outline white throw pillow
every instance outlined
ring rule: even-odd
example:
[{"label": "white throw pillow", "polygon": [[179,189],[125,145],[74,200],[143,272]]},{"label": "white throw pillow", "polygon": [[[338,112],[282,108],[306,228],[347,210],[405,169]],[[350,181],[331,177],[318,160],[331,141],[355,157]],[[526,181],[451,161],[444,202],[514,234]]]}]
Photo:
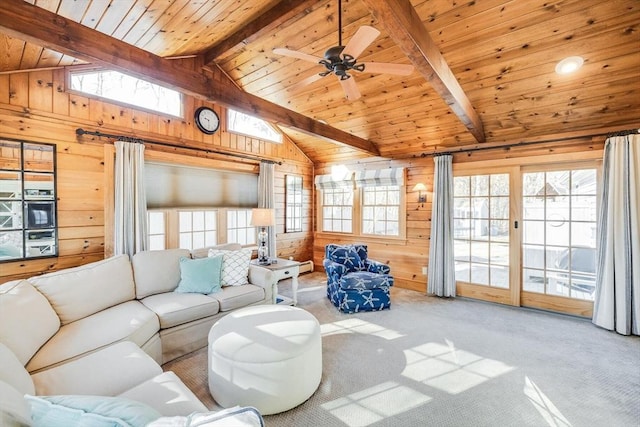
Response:
[{"label": "white throw pillow", "polygon": [[221,286],[237,286],[249,284],[248,275],[252,251],[251,249],[244,249],[233,251],[210,249],[208,254],[209,258],[223,253],[222,277],[221,282]]}]

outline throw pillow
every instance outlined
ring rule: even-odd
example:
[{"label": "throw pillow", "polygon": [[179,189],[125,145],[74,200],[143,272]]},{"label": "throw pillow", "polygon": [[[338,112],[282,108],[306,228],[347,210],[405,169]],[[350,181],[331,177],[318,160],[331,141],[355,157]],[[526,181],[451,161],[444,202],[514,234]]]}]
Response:
[{"label": "throw pillow", "polygon": [[355,247],[350,245],[346,246],[338,246],[329,254],[332,261],[336,262],[345,266],[349,272],[359,271],[363,269],[364,264]]},{"label": "throw pillow", "polygon": [[149,424],[148,427],[227,427],[231,426],[236,427],[264,427],[264,421],[258,410],[252,407],[241,407],[238,406],[217,412],[213,411],[204,413],[195,412],[187,416],[162,417]]},{"label": "throw pillow", "polygon": [[222,269],[223,255],[197,259],[192,259],[184,257],[180,257],[180,267],[181,279],[175,292],[182,293],[198,293],[207,294],[221,291],[221,275]]},{"label": "throw pillow", "polygon": [[248,273],[251,259],[252,249],[245,249],[233,251],[218,250],[212,249],[208,251],[210,257],[222,254],[224,256],[222,268],[222,278],[221,282],[222,286],[236,286],[249,284],[248,277]]},{"label": "throw pillow", "polygon": [[70,426],[95,427],[143,427],[162,416],[159,412],[145,404],[128,399],[116,397],[73,395],[45,396],[24,395],[31,408],[32,427],[66,427]]}]

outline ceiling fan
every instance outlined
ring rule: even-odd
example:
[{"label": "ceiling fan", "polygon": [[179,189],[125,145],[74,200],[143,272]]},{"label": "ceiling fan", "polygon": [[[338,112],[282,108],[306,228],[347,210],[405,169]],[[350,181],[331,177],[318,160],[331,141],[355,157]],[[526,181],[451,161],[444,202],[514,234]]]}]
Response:
[{"label": "ceiling fan", "polygon": [[288,92],[304,86],[330,74],[336,74],[348,100],[357,100],[361,95],[355,81],[350,73],[354,71],[360,72],[393,74],[398,75],[410,75],[414,69],[412,65],[402,64],[367,62],[357,62],[358,57],[378,36],[381,32],[370,26],[361,26],[356,32],[345,47],[342,43],[342,13],[341,0],[338,0],[338,45],[328,49],[322,58],[301,52],[284,48],[277,48],[273,50],[274,53],[319,64],[325,66],[325,71],[312,75],[288,88]]}]

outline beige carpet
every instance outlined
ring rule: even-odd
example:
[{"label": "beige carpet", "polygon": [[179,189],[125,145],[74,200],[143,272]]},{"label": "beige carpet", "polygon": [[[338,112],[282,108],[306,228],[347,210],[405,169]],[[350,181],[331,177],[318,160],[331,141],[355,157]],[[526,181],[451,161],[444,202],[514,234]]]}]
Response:
[{"label": "beige carpet", "polygon": [[[401,289],[393,289],[391,310],[347,315],[338,312],[326,298],[324,273],[312,273],[301,276],[298,305],[315,315],[323,328],[323,377],[319,388],[309,400],[290,411],[265,417],[266,426],[610,426],[615,427],[640,426],[640,338],[621,336],[598,328],[582,319],[461,299],[450,300],[440,299]],[[206,348],[164,365],[165,370],[174,370],[210,409],[218,409],[208,392]],[[280,283],[280,293],[290,296],[290,281]]]}]

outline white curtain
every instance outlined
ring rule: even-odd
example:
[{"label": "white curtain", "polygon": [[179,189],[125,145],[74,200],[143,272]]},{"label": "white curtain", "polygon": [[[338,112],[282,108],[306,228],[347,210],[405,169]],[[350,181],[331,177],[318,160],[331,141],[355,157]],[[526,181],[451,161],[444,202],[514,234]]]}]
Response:
[{"label": "white curtain", "polygon": [[[268,162],[262,161],[260,164],[258,184],[258,208],[262,208],[275,209],[275,195],[274,190],[275,180],[274,175],[275,166],[273,162]],[[271,226],[267,227],[268,243],[268,254],[269,258],[277,258],[276,245],[275,226]]]},{"label": "white curtain", "polygon": [[443,155],[434,157],[435,166],[431,226],[428,274],[428,293],[444,297],[455,297],[456,292],[455,271],[453,247],[453,188],[452,155]]},{"label": "white curtain", "polygon": [[640,335],[640,228],[640,134],[610,137],[605,144],[603,171],[603,184],[599,214],[598,249],[598,258],[593,323],[604,328],[626,335]]},{"label": "white curtain", "polygon": [[116,149],[115,170],[115,184],[114,255],[126,254],[130,256],[147,249],[147,215],[144,176],[144,144],[134,143],[117,140],[114,144]]}]

